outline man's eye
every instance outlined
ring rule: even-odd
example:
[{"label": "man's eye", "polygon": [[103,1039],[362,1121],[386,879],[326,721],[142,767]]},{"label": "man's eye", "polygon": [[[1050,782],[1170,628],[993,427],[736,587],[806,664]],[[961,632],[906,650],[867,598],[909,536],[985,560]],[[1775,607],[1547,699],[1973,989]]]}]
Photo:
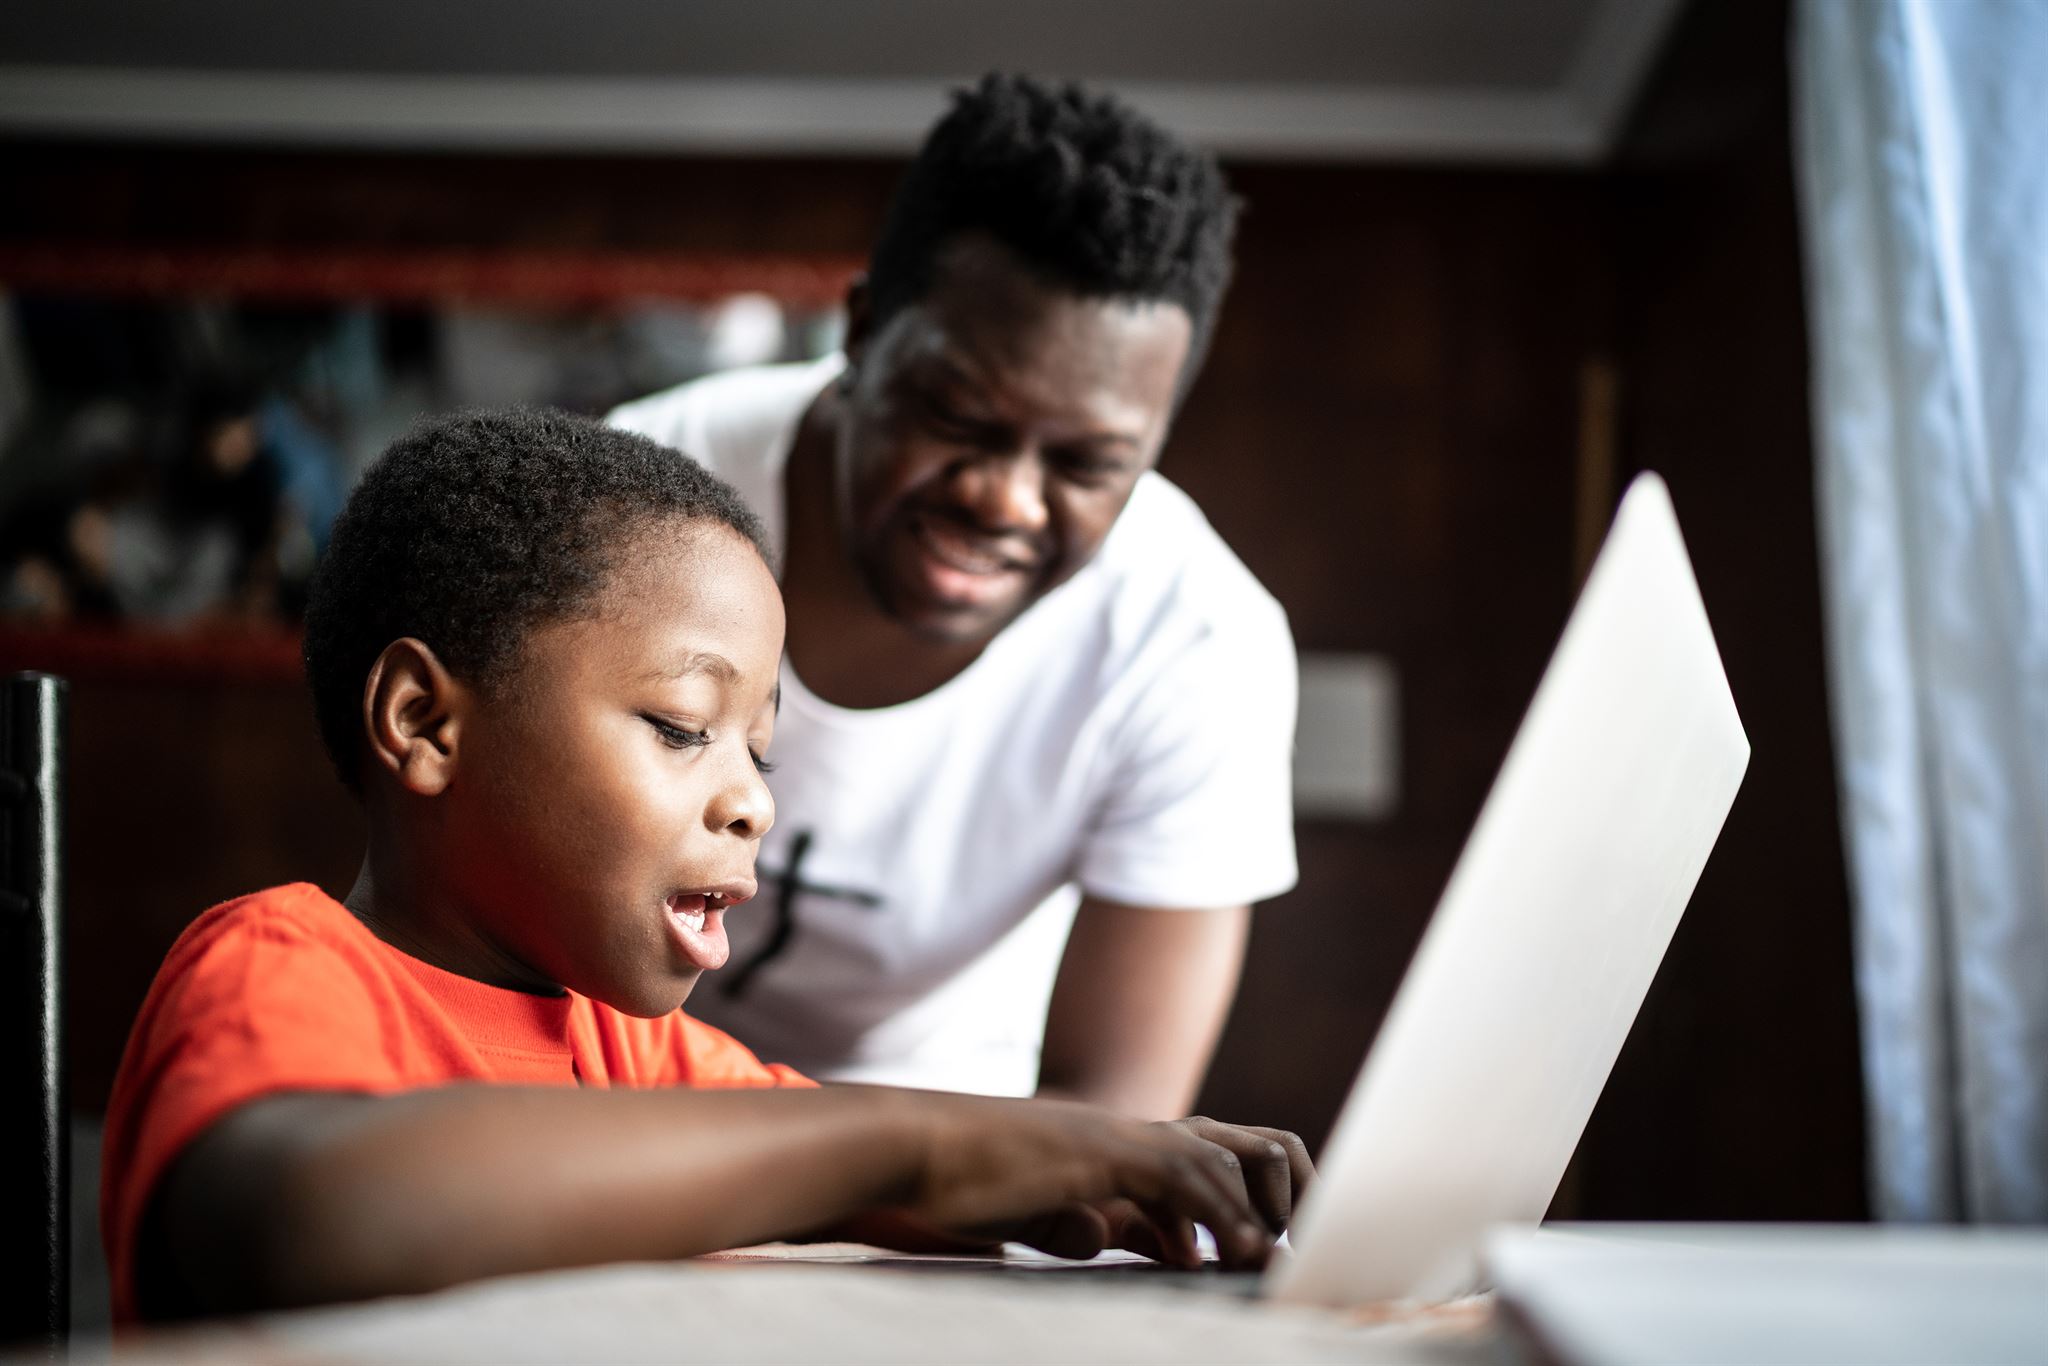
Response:
[{"label": "man's eye", "polygon": [[664,744],[676,749],[685,749],[709,745],[711,737],[707,731],[686,729],[653,717],[643,717],[657,733]]},{"label": "man's eye", "polygon": [[926,424],[931,431],[942,439],[962,445],[982,445],[987,432],[977,424],[948,414],[934,413]]},{"label": "man's eye", "polygon": [[1113,481],[1124,472],[1124,465],[1114,460],[1085,456],[1073,456],[1057,459],[1055,463],[1061,475],[1069,481],[1087,487],[1100,487]]},{"label": "man's eye", "polygon": [[973,419],[939,403],[927,400],[924,406],[923,422],[927,429],[944,440],[964,445],[979,446],[1000,445],[1002,440],[1001,434],[991,424]]}]

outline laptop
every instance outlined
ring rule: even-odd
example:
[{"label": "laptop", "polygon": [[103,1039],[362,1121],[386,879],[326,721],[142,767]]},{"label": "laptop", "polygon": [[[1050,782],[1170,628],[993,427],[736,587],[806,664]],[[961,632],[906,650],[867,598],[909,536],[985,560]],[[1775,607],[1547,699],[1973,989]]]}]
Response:
[{"label": "laptop", "polygon": [[[1633,480],[1480,815],[1321,1157],[1318,1180],[1295,1215],[1288,1252],[1255,1276],[1180,1273],[1174,1283],[1330,1306],[1451,1298],[1479,1288],[1479,1250],[1490,1226],[1541,1221],[1727,816],[1750,754],[1663,481],[1647,472]],[[1175,1274],[1175,1269],[1119,1258],[1079,1264],[1035,1256],[981,1266],[1052,1273]],[[962,1271],[964,1259],[860,1258],[867,1261]]]},{"label": "laptop", "polygon": [[1260,1288],[1280,1301],[1342,1305],[1399,1299],[1442,1300],[1479,1288],[1478,1257],[1488,1227],[1541,1221],[1730,810],[1750,753],[1662,479],[1647,472],[1632,481],[1544,676],[1331,1136],[1292,1230],[1293,1257],[1276,1260]]}]

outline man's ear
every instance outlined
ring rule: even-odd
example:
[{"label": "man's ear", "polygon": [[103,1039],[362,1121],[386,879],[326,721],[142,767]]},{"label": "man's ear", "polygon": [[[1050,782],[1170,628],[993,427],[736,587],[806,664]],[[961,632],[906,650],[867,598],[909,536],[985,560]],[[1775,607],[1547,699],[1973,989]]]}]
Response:
[{"label": "man's ear", "polygon": [[862,274],[855,277],[848,286],[846,296],[846,329],[843,349],[847,357],[849,372],[859,363],[860,356],[871,337],[873,319],[870,292],[867,275]]},{"label": "man's ear", "polygon": [[371,764],[392,775],[403,788],[422,796],[438,795],[451,783],[456,768],[459,736],[474,702],[474,694],[452,676],[427,644],[408,636],[391,643],[377,656],[366,677],[363,701],[367,756]]}]

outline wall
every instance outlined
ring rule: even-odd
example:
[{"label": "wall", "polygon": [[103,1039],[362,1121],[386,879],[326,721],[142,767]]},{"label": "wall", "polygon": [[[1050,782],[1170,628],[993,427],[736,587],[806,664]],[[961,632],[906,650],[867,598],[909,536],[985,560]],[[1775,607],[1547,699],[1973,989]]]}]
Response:
[{"label": "wall", "polygon": [[1687,13],[1610,179],[1622,394],[1622,448],[1629,462],[1668,477],[1753,749],[1752,764],[1726,829],[1581,1149],[1579,1194],[1588,1215],[1859,1219],[1867,1213],[1862,1103],[1846,889],[1825,688],[1800,252],[1792,173],[1784,6],[1697,4]]},{"label": "wall", "polygon": [[[1621,169],[1605,174],[1244,165],[1231,168],[1247,203],[1238,279],[1210,360],[1163,460],[1288,609],[1303,649],[1375,650],[1394,659],[1402,682],[1403,805],[1379,825],[1305,824],[1300,888],[1259,913],[1244,987],[1201,1106],[1324,1138],[1567,613],[1573,588],[1583,367],[1603,358],[1618,377],[1621,460],[1670,477],[1758,756],[1730,826],[1586,1139],[1565,1203],[1583,1215],[1758,1214],[1853,1217],[1861,1213],[1861,1143],[1842,882],[1822,698],[1796,253],[1785,148],[1781,11],[1697,5],[1679,32]],[[858,253],[867,245],[897,170],[891,162],[414,157],[0,143],[0,239],[221,246],[445,246]],[[352,872],[353,825],[316,755],[289,682],[244,683],[237,699],[101,685],[80,692],[75,842],[74,1026],[80,1103],[103,1096],[122,1022],[162,945],[206,901],[300,870],[337,889]],[[1728,86],[1766,93],[1725,116]]]}]

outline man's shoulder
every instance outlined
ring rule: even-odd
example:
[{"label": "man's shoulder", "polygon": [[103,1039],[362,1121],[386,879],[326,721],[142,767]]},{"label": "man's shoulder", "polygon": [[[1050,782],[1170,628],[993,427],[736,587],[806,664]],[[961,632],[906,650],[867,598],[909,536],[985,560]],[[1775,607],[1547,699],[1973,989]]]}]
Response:
[{"label": "man's shoulder", "polygon": [[724,446],[754,434],[766,437],[789,426],[844,363],[836,356],[820,361],[750,367],[715,373],[621,405],[606,415],[606,424],[640,434],[706,462],[714,461]]},{"label": "man's shoulder", "polygon": [[1163,632],[1203,639],[1220,639],[1247,648],[1282,646],[1292,650],[1285,610],[1211,524],[1192,498],[1162,475],[1152,471],[1143,476],[1098,557],[1097,568],[1109,613],[1122,630],[1154,635]]}]

